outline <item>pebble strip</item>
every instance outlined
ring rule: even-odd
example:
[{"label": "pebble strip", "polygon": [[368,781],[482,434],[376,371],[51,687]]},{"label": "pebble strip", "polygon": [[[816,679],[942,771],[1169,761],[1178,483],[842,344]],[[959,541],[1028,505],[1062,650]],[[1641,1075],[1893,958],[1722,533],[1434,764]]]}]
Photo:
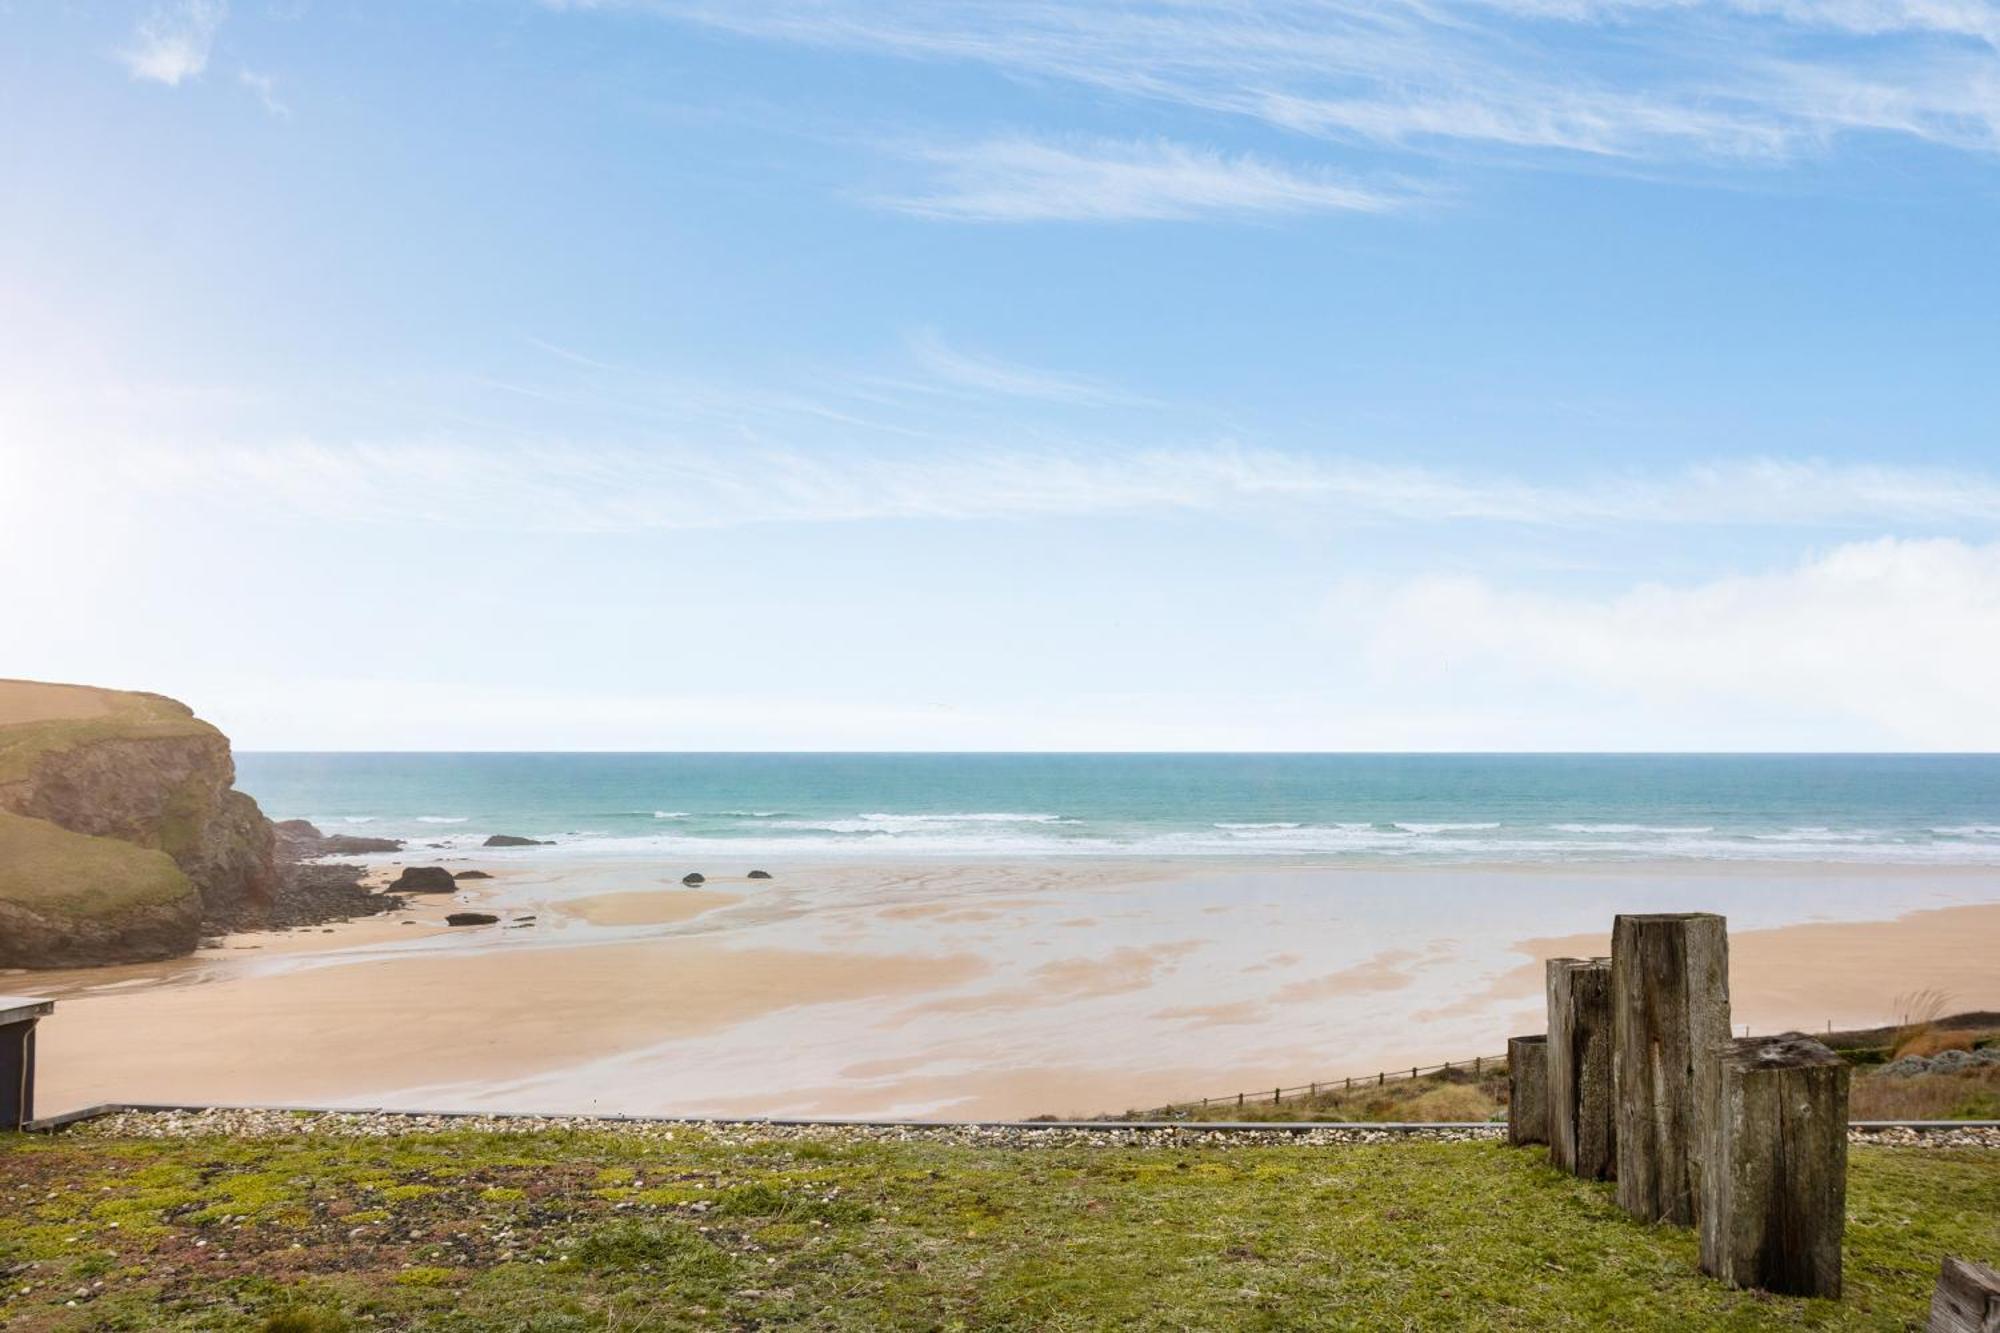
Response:
[{"label": "pebble strip", "polygon": [[[372,1138],[458,1132],[527,1133],[608,1133],[643,1140],[671,1140],[679,1133],[694,1133],[725,1144],[809,1141],[842,1142],[925,1142],[967,1147],[1175,1147],[1203,1140],[1260,1146],[1321,1146],[1406,1142],[1472,1142],[1504,1139],[1505,1125],[1388,1131],[1328,1124],[1305,1130],[1205,1129],[1199,1125],[1123,1130],[1094,1130],[1033,1126],[811,1124],[787,1125],[737,1121],[671,1122],[580,1117],[452,1116],[366,1112],[303,1112],[217,1108],[199,1111],[116,1112],[64,1130],[74,1136],[165,1139],[218,1135],[249,1139],[297,1136]],[[2000,1128],[1850,1130],[1849,1143],[1926,1148],[2000,1148]]]}]

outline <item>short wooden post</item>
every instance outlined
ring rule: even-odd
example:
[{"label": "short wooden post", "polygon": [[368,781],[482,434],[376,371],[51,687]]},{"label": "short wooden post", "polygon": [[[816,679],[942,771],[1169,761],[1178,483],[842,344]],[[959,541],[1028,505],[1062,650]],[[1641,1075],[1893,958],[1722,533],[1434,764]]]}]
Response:
[{"label": "short wooden post", "polygon": [[1273,1105],[1277,1106],[1281,1104],[1281,1100],[1282,1088],[1274,1089]]},{"label": "short wooden post", "polygon": [[1835,1053],[1806,1035],[1793,1033],[1778,1037],[1733,1040],[1719,1055],[1719,1112],[1705,1150],[1709,1160],[1701,1174],[1704,1196],[1699,1213],[1702,1270],[1732,1285],[1794,1295],[1836,1298],[1841,1294],[1841,1242],[1844,1233],[1849,1069]]},{"label": "short wooden post", "polygon": [[1236,1104],[1239,1108],[1245,1105],[1245,1094],[1238,1092],[1236,1099]]},{"label": "short wooden post", "polygon": [[1724,917],[1705,913],[1617,916],[1614,923],[1612,957],[1614,1086],[1617,1198],[1621,1207],[1642,1220],[1694,1225],[1700,1197],[1701,1145],[1715,1110],[1720,1065],[1715,1056],[1730,1039],[1727,933]]},{"label": "short wooden post", "polygon": [[1547,1070],[1550,1157],[1556,1166],[1589,1179],[1611,1179],[1616,1167],[1614,1143],[1610,959],[1557,958],[1547,962],[1548,1021]]},{"label": "short wooden post", "polygon": [[16,1130],[34,1119],[35,1033],[39,1019],[53,1011],[53,1001],[33,997],[0,996],[0,1130]]},{"label": "short wooden post", "polygon": [[1984,1264],[1947,1257],[1935,1288],[1925,1333],[2000,1333],[2000,1272]]},{"label": "short wooden post", "polygon": [[1508,1137],[1511,1144],[1519,1146],[1549,1143],[1549,1110],[1547,1069],[1548,1041],[1545,1034],[1509,1038],[1508,1046],[1509,1103],[1508,1108]]}]

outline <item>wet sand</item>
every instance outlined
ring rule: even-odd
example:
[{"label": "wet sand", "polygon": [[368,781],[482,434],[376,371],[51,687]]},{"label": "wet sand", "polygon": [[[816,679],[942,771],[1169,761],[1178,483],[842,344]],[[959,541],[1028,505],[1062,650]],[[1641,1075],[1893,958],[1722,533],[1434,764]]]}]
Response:
[{"label": "wet sand", "polygon": [[[1099,1112],[1500,1052],[1509,1033],[1538,1030],[1542,957],[1603,952],[1614,911],[1717,910],[1730,915],[1736,1019],[1763,1030],[1890,1021],[1899,995],[1934,986],[1967,1008],[2000,1005],[2000,872],[1951,868],[1733,865],[1406,867],[1090,861],[772,865],[778,878],[684,888],[661,867],[633,862],[493,860],[496,877],[412,902],[409,911],[321,930],[233,937],[189,959],[147,966],[4,977],[0,988],[55,994],[59,1009],[43,1026],[40,1103],[45,1112],[98,1101],[274,1102],[607,1112],[990,1117]],[[451,930],[441,917],[464,906],[498,913],[501,925]]]}]

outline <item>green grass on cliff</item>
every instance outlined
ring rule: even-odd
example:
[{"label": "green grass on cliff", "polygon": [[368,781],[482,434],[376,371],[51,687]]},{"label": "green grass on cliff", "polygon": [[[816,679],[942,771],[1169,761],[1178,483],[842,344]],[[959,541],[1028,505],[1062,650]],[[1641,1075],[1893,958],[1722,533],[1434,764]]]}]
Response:
[{"label": "green grass on cliff", "polygon": [[437,1133],[378,1139],[0,1138],[0,1322],[21,1333],[99,1330],[528,1333],[705,1329],[917,1330],[1256,1329],[1906,1329],[1920,1326],[1941,1256],[2000,1254],[2000,1152],[1862,1147],[1852,1152],[1844,1300],[1798,1300],[1730,1290],[1699,1275],[1692,1232],[1637,1224],[1615,1208],[1610,1188],[1554,1172],[1541,1153],[1485,1143],[1315,1147],[1212,1144],[1019,1148],[836,1137],[729,1142],[710,1132],[679,1128],[670,1138],[618,1133]]},{"label": "green grass on cliff", "polygon": [[51,823],[0,811],[0,901],[16,903],[43,916],[94,919],[145,906],[172,903],[196,893],[190,881],[167,854],[114,839],[73,833]]},{"label": "green grass on cliff", "polygon": [[[184,704],[161,695],[0,679],[0,787],[28,778],[43,754],[101,740],[218,735],[214,727],[196,717]],[[40,696],[56,699],[83,696],[104,710],[93,715],[10,720],[9,706],[26,707],[29,717],[38,717]]]}]

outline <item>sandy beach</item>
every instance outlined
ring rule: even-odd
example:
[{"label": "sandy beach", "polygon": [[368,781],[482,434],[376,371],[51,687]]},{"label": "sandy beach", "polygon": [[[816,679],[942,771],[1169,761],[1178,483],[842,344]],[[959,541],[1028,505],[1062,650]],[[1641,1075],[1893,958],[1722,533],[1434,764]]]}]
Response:
[{"label": "sandy beach", "polygon": [[[1896,1017],[1898,997],[1925,987],[1947,991],[1959,1007],[2000,1005],[2000,872],[1970,868],[1767,865],[1403,867],[1071,861],[774,865],[770,881],[716,874],[693,890],[662,866],[573,860],[551,865],[487,862],[497,877],[379,918],[283,933],[232,936],[188,959],[153,965],[7,976],[0,986],[58,998],[43,1029],[40,1103],[45,1112],[102,1101],[295,1103],[596,1112],[999,1117],[1096,1112],[1500,1052],[1509,1033],[1539,1030],[1541,959],[1604,951],[1613,912],[1704,909],[1730,915],[1735,1020],[1759,1030],[1871,1024]],[[499,914],[496,926],[451,930],[442,916],[464,906]]]}]

